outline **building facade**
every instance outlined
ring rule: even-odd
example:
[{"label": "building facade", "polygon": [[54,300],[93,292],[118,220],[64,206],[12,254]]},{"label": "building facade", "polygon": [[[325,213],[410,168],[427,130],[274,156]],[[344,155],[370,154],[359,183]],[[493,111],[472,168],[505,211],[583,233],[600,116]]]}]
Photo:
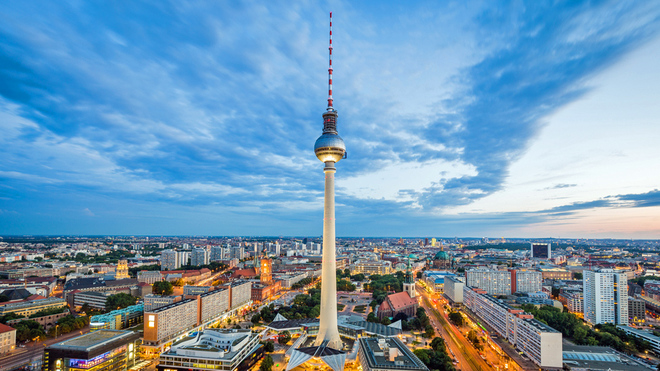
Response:
[{"label": "building facade", "polygon": [[551,251],[551,244],[549,243],[531,243],[531,257],[537,259],[550,259],[552,258]]},{"label": "building facade", "polygon": [[501,336],[507,340],[530,358],[534,363],[543,368],[547,367],[562,368],[562,334],[546,325],[534,319],[532,315],[527,313],[520,309],[509,306],[487,294],[485,290],[472,287],[464,286],[464,305],[490,326]]},{"label": "building facade", "polygon": [[454,303],[463,303],[463,293],[464,283],[457,278],[452,276],[447,276],[444,281],[444,291],[446,296]]},{"label": "building facade", "polygon": [[192,250],[191,255],[191,265],[194,266],[198,266],[205,265],[209,264],[209,258],[210,258],[208,250],[204,248],[196,248]]},{"label": "building facade", "polygon": [[161,266],[161,270],[176,270],[181,267],[182,263],[181,260],[181,256],[178,251],[172,250],[165,250],[161,252],[160,260]]},{"label": "building facade", "polygon": [[129,306],[125,308],[116,310],[100,315],[95,315],[90,318],[90,330],[94,331],[102,329],[121,330],[135,326],[143,322],[144,314],[144,304],[136,304],[138,305]]},{"label": "building facade", "polygon": [[583,275],[584,313],[584,319],[592,324],[610,323],[618,325],[623,325],[627,326],[629,324],[628,303],[628,294],[627,275],[624,273],[617,273],[613,270],[609,269],[601,269],[597,270],[584,270]]},{"label": "building facade", "polygon": [[102,329],[79,336],[47,347],[44,352],[43,365],[43,371],[75,371],[87,369],[100,370],[126,370],[135,364],[139,341],[139,334],[131,331],[123,331]]},{"label": "building facade", "polygon": [[645,303],[643,300],[631,297],[628,297],[629,323],[639,324],[643,324],[646,320],[645,312],[646,313],[645,307]]},{"label": "building facade", "polygon": [[466,286],[477,287],[486,291],[490,295],[508,295],[512,293],[511,274],[509,271],[504,271],[484,269],[476,269],[472,270],[466,271]]},{"label": "building facade", "polygon": [[512,283],[511,293],[534,293],[542,291],[542,273],[538,271],[524,270],[511,270],[511,285]]},{"label": "building facade", "polygon": [[15,349],[16,341],[16,329],[4,324],[0,324],[0,354],[7,353]]}]

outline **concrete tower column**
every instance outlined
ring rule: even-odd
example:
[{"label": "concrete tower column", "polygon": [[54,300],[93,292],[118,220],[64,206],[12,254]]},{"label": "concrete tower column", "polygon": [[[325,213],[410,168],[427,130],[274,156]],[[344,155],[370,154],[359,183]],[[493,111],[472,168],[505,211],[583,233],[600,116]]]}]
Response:
[{"label": "concrete tower column", "polygon": [[337,349],[341,349],[342,345],[338,331],[337,318],[336,266],[335,225],[335,206],[334,179],[336,170],[334,161],[327,161],[324,168],[325,178],[324,213],[323,236],[323,253],[321,291],[321,303],[319,331],[314,345],[320,345],[324,340],[328,340],[328,346]]}]

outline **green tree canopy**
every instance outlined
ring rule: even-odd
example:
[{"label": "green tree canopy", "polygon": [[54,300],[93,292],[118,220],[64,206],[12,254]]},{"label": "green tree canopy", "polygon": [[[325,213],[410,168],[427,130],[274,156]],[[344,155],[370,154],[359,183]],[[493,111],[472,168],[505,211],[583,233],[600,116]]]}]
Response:
[{"label": "green tree canopy", "polygon": [[120,293],[109,296],[106,300],[106,304],[105,307],[107,311],[124,308],[133,305],[137,302],[138,298],[125,293]]},{"label": "green tree canopy", "polygon": [[158,295],[163,295],[167,296],[173,294],[173,284],[167,281],[161,281],[159,282],[155,282],[153,285],[152,289],[152,293]]}]

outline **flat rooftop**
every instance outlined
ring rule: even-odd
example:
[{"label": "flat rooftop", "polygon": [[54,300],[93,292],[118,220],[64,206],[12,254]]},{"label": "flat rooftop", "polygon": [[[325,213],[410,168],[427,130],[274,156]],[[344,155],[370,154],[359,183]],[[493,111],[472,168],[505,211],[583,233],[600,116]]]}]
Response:
[{"label": "flat rooftop", "polygon": [[[402,370],[400,369],[411,370],[428,371],[428,369],[401,341],[396,338],[390,338],[386,339],[380,338],[366,338],[364,337],[359,339],[361,350],[369,364],[369,369],[385,369]],[[397,354],[393,361],[387,356],[391,349],[396,349]]]},{"label": "flat rooftop", "polygon": [[103,329],[92,332],[49,346],[49,349],[71,350],[76,351],[87,352],[94,348],[110,344],[117,341],[130,341],[132,337],[138,337],[140,336],[131,331],[112,330],[106,329]]},{"label": "flat rooftop", "polygon": [[572,368],[620,371],[638,371],[651,369],[655,370],[655,368],[641,362],[614,350],[608,347],[592,346],[581,346],[563,343],[563,362]]}]

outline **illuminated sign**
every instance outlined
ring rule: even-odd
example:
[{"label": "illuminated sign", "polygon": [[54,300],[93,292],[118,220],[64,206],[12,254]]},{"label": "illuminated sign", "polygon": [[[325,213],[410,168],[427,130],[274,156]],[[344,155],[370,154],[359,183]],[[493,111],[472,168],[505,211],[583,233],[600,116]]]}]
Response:
[{"label": "illuminated sign", "polygon": [[96,366],[121,353],[125,353],[127,346],[122,346],[111,351],[107,352],[88,360],[82,359],[69,359],[69,368],[75,368],[88,369]]}]

